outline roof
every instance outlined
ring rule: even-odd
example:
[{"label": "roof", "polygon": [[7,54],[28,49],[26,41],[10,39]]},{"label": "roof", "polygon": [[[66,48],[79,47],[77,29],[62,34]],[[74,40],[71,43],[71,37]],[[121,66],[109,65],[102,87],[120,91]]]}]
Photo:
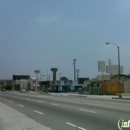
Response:
[{"label": "roof", "polygon": [[[114,74],[110,77],[113,78],[119,76],[119,74]],[[130,78],[130,76],[124,74],[120,74],[120,76],[127,76],[125,77]]]},{"label": "roof", "polygon": [[[90,83],[94,82],[99,83],[103,81],[96,79],[98,78],[93,78],[95,79],[91,79],[90,82]],[[119,74],[115,74],[111,75],[111,78],[118,77],[119,75]],[[130,78],[130,76],[124,74],[120,74],[120,75],[121,76],[127,76],[125,77]]]},{"label": "roof", "polygon": [[96,78],[93,79],[92,80],[91,78],[90,83],[93,82],[103,82],[101,81],[100,81]]}]

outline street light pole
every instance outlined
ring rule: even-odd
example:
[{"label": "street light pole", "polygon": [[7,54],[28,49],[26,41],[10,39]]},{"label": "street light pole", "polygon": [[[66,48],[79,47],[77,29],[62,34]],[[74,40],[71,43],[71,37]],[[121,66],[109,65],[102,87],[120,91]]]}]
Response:
[{"label": "street light pole", "polygon": [[76,81],[76,75],[75,74],[76,70],[75,63],[76,65],[75,61],[76,63],[76,59],[73,59],[74,63],[73,62],[74,68],[74,81]]},{"label": "street light pole", "polygon": [[120,79],[120,53],[119,46],[118,46],[114,43],[108,42],[105,44],[109,45],[107,44],[112,44],[116,46],[118,49],[118,65],[119,77],[119,98],[122,98],[121,92]]}]

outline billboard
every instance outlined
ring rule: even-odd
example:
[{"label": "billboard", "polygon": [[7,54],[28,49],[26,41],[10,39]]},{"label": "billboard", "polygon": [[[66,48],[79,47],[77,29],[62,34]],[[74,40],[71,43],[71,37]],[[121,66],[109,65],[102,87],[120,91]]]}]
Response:
[{"label": "billboard", "polygon": [[28,75],[13,75],[13,80],[17,80],[24,79],[30,79],[30,76]]},{"label": "billboard", "polygon": [[98,75],[97,78],[99,81],[108,80],[110,80],[110,75]]},{"label": "billboard", "polygon": [[35,70],[34,73],[40,73],[40,70]]},{"label": "billboard", "polygon": [[58,71],[58,69],[56,68],[51,68],[51,70],[53,73],[53,84],[56,80],[56,71]]},{"label": "billboard", "polygon": [[[119,71],[118,65],[108,65],[110,66],[106,66],[106,72],[108,73],[112,73],[110,74],[114,73],[117,73],[118,75]],[[123,66],[120,66],[120,72],[121,74],[124,73],[123,70]]]},{"label": "billboard", "polygon": [[105,61],[98,61],[98,71],[101,72],[105,72],[106,68],[106,66]]}]

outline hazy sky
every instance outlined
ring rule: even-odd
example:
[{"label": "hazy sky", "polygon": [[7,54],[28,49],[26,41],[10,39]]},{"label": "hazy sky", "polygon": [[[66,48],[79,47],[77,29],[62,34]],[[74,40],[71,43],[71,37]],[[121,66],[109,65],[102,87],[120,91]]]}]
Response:
[{"label": "hazy sky", "polygon": [[120,46],[120,61],[124,68],[124,74],[130,73],[130,16],[130,0],[0,0],[0,79],[7,79],[12,78],[12,74],[29,74],[31,77],[35,77],[34,69],[41,69],[42,75],[46,75],[48,69],[48,74],[53,75],[49,68],[54,67],[58,68],[57,77],[59,80],[59,72],[63,76],[73,79],[73,59],[77,59],[76,64],[76,68],[80,70],[79,77],[88,77],[91,79],[96,77],[101,74],[98,70],[98,61],[106,61],[107,65],[110,58],[113,65],[118,64],[117,53],[117,47],[111,44],[106,46],[105,42],[112,42]]}]

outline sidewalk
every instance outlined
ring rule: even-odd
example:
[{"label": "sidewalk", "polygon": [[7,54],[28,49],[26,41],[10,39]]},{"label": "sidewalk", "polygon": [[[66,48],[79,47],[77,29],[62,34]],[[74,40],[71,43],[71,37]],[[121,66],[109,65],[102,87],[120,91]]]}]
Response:
[{"label": "sidewalk", "polygon": [[41,123],[34,122],[36,121],[32,119],[27,117],[27,116],[8,106],[0,102],[0,130],[53,130],[50,128],[45,126],[40,124]]},{"label": "sidewalk", "polygon": [[[52,92],[48,93],[40,92],[40,94],[47,94],[55,96],[69,96],[82,97],[92,98],[103,99],[114,99],[112,98],[116,99],[117,97],[117,100],[119,96],[117,95],[89,95],[74,93],[69,93],[71,92],[67,93],[50,93]],[[124,94],[123,92],[122,97],[122,99],[129,99],[130,101],[130,93],[129,93]]]}]

